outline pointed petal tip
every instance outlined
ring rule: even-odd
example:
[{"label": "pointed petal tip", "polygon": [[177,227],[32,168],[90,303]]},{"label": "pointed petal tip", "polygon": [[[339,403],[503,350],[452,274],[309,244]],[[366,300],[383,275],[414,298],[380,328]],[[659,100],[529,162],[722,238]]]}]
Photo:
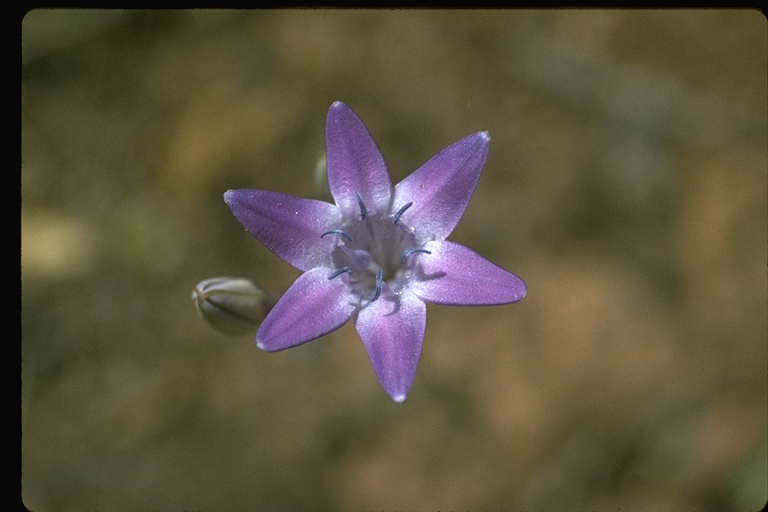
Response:
[{"label": "pointed petal tip", "polygon": [[514,299],[510,303],[518,302],[525,298],[527,294],[528,288],[526,282],[520,277],[515,275],[515,276],[519,282],[518,287],[518,291]]},{"label": "pointed petal tip", "polygon": [[334,101],[331,105],[330,109],[349,108],[344,102],[340,101]]},{"label": "pointed petal tip", "polygon": [[402,403],[406,400],[407,396],[406,394],[399,394],[395,395],[392,395],[391,398],[397,403]]},{"label": "pointed petal tip", "polygon": [[276,350],[270,350],[259,337],[259,333],[257,331],[256,340],[256,344],[257,348],[266,352],[272,352]]},{"label": "pointed petal tip", "polygon": [[481,131],[477,133],[477,135],[484,139],[487,142],[491,141],[490,140],[490,135],[488,131]]},{"label": "pointed petal tip", "polygon": [[509,294],[506,298],[501,298],[497,304],[499,305],[516,303],[522,300],[527,295],[527,285],[520,277],[509,272],[507,278],[512,281],[507,283]]},{"label": "pointed petal tip", "polygon": [[297,345],[284,346],[278,342],[274,340],[270,341],[266,341],[261,338],[261,333],[257,331],[256,338],[256,344],[257,348],[265,352],[277,352]]},{"label": "pointed petal tip", "polygon": [[238,199],[241,195],[242,190],[236,189],[231,189],[226,191],[223,195],[224,201],[227,205],[231,206],[236,203]]}]

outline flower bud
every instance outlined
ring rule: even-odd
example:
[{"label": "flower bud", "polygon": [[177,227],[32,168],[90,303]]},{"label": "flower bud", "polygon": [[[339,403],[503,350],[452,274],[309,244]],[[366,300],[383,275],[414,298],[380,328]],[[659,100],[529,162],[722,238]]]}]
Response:
[{"label": "flower bud", "polygon": [[272,307],[273,303],[262,290],[257,287],[249,280],[244,278],[222,277],[217,277],[204,280],[195,287],[192,294],[192,298],[198,310],[204,319],[215,328],[229,334],[239,334],[255,330]]},{"label": "flower bud", "polygon": [[327,177],[327,160],[326,153],[322,152],[318,157],[315,165],[314,174],[314,182],[317,193],[323,198],[327,200],[333,200],[330,190],[330,188]]}]

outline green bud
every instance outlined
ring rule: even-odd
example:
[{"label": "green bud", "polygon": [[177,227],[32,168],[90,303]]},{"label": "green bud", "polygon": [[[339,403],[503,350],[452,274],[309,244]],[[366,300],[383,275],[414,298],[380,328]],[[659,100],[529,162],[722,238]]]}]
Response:
[{"label": "green bud", "polygon": [[315,165],[314,174],[314,180],[315,188],[322,198],[332,200],[329,184],[327,178],[327,164],[326,153],[322,152],[318,157]]},{"label": "green bud", "polygon": [[257,287],[249,280],[244,278],[222,277],[217,277],[201,281],[193,290],[192,297],[197,309],[205,320],[214,327],[223,332],[230,334],[240,334],[255,330],[272,307],[273,303],[262,290]]}]

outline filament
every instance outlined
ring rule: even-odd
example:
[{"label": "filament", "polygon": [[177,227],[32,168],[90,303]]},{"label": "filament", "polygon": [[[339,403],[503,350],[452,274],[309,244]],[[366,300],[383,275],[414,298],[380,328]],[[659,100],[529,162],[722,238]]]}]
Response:
[{"label": "filament", "polygon": [[341,230],[337,229],[333,229],[325,232],[321,234],[321,238],[325,237],[326,235],[333,234],[341,236],[347,239],[350,243],[353,241],[351,237],[348,234]]},{"label": "filament", "polygon": [[394,216],[392,220],[393,224],[397,224],[401,217],[405,212],[407,210],[411,207],[413,203],[409,202],[402,207],[398,210],[398,211]]}]

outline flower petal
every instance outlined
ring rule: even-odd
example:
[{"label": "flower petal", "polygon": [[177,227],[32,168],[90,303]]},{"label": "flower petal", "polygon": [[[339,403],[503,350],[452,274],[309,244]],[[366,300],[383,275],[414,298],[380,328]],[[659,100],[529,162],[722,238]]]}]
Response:
[{"label": "flower petal", "polygon": [[368,352],[370,360],[384,390],[397,402],[404,401],[413,382],[421,350],[426,325],[426,307],[422,300],[406,290],[398,296],[386,290],[379,299],[360,311],[356,323],[356,327]]},{"label": "flower petal", "polygon": [[331,192],[337,204],[347,216],[354,217],[360,214],[361,210],[356,197],[356,193],[360,195],[361,199],[368,210],[385,214],[389,211],[392,188],[391,182],[385,162],[374,140],[360,118],[346,104],[336,101],[329,109],[326,126],[327,168],[328,179]]},{"label": "flower petal", "polygon": [[434,240],[444,240],[453,230],[458,223],[472,195],[488,155],[490,137],[487,132],[477,132],[447,147],[395,186],[393,207],[398,208],[410,202],[414,203],[404,214],[402,218],[404,223],[414,228],[417,239],[421,241]]},{"label": "flower petal", "polygon": [[525,296],[527,288],[523,280],[517,276],[497,266],[465,246],[450,241],[437,241],[427,243],[422,247],[432,253],[418,255],[417,274],[409,286],[410,290],[425,301],[444,305],[491,305],[517,302]]},{"label": "flower petal", "polygon": [[227,191],[223,197],[235,216],[250,233],[274,253],[298,269],[305,271],[327,263],[331,249],[334,243],[333,237],[321,238],[321,234],[338,226],[341,222],[340,210],[332,204],[320,201],[300,198],[272,191],[242,189]]},{"label": "flower petal", "polygon": [[277,351],[292,347],[315,339],[341,327],[350,319],[356,307],[346,285],[342,279],[329,279],[330,270],[326,268],[317,268],[301,275],[283,295],[264,320],[256,335],[257,347],[267,351]]}]

